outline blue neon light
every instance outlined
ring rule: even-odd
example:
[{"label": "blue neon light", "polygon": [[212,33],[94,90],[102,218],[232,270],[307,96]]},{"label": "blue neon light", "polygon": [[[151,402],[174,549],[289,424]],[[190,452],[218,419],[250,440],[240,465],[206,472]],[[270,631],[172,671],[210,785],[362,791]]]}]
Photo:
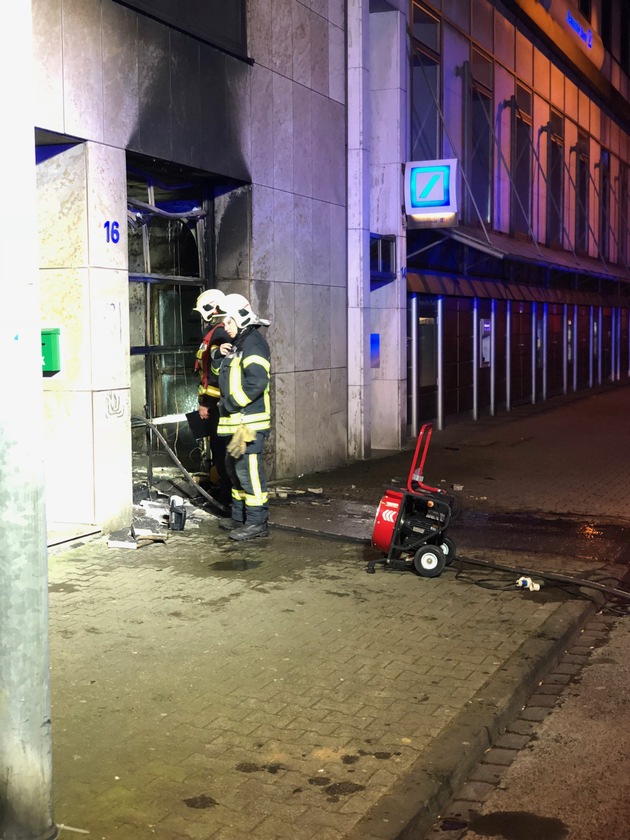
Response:
[{"label": "blue neon light", "polygon": [[370,367],[373,369],[380,368],[380,334],[376,333],[370,333]]},{"label": "blue neon light", "polygon": [[586,45],[591,50],[593,43],[593,35],[591,29],[585,30],[578,20],[574,18],[569,10],[567,13],[567,21],[569,25]]}]

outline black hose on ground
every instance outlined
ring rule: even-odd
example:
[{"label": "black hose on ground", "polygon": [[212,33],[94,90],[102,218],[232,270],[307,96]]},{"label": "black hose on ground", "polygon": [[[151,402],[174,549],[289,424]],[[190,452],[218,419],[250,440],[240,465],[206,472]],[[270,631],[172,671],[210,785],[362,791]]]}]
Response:
[{"label": "black hose on ground", "polygon": [[454,559],[468,564],[481,566],[499,571],[511,573],[532,578],[538,578],[552,582],[574,585],[580,587],[591,588],[612,596],[630,600],[630,592],[595,582],[584,579],[545,571],[541,572],[515,567],[507,566],[490,561],[460,556],[459,555]]}]

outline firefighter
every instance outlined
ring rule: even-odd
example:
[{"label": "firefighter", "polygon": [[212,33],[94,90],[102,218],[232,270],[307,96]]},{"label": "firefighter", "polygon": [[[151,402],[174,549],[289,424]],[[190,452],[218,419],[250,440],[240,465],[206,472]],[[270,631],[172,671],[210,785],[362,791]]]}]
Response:
[{"label": "firefighter", "polygon": [[230,339],[212,351],[212,369],[218,376],[220,392],[218,434],[228,439],[226,466],[232,485],[231,518],[220,521],[218,526],[230,531],[230,539],[245,540],[268,536],[268,494],[262,455],[264,444],[270,429],[270,350],[266,340],[260,331],[260,326],[268,326],[270,322],[257,317],[246,298],[238,294],[229,294],[219,303],[217,312],[223,317],[223,326]]},{"label": "firefighter", "polygon": [[208,422],[206,426],[208,430],[206,439],[209,443],[211,465],[215,467],[218,477],[217,499],[224,507],[229,508],[231,501],[231,485],[226,466],[226,451],[227,439],[223,436],[219,436],[217,430],[219,418],[218,402],[219,398],[218,378],[211,370],[211,353],[213,348],[230,340],[222,324],[216,318],[217,308],[226,296],[219,289],[210,289],[201,293],[198,297],[193,311],[199,312],[205,325],[210,327],[206,333],[196,355],[195,369],[199,376],[198,397],[198,411],[200,419]]}]

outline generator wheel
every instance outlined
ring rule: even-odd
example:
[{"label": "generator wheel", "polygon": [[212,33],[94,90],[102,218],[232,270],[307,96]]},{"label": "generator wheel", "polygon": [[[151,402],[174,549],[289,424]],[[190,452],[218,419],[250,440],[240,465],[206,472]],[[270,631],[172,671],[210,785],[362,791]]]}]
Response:
[{"label": "generator wheel", "polygon": [[419,575],[426,577],[436,577],[440,575],[446,564],[446,555],[440,547],[435,545],[425,545],[416,551],[414,558],[414,566]]},{"label": "generator wheel", "polygon": [[447,537],[443,537],[442,541],[439,546],[445,555],[445,562],[448,567],[453,561],[456,557],[456,544],[451,538]]}]

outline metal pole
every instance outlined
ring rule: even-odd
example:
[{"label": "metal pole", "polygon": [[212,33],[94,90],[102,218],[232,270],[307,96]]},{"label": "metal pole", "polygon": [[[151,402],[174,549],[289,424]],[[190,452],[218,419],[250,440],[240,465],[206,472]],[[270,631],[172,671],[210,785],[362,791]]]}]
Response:
[{"label": "metal pole", "polygon": [[496,388],[496,341],[495,337],[496,325],[496,317],[497,301],[492,298],[491,305],[491,358],[490,381],[490,415],[495,417],[496,411],[496,396],[495,392]]},{"label": "metal pole", "polygon": [[437,301],[437,371],[438,379],[437,402],[437,430],[443,430],[444,426],[444,388],[443,365],[443,298],[439,297]]},{"label": "metal pole", "polygon": [[563,304],[563,328],[562,332],[563,350],[562,362],[563,368],[563,394],[566,395],[568,391],[568,358],[569,354],[568,337],[568,304]]},{"label": "metal pole", "polygon": [[506,345],[505,349],[506,353],[506,411],[511,411],[511,343],[512,301],[507,299],[506,306]]},{"label": "metal pole", "polygon": [[[4,294],[0,318],[0,346],[4,375],[4,393],[0,409],[0,839],[5,840],[52,840],[58,833],[52,817],[52,765],[48,633],[47,555],[43,465],[39,444],[43,422],[41,337],[37,255],[38,251],[31,67],[32,41],[31,1],[19,0],[11,6],[11,37],[0,52],[0,91],[5,112],[11,115],[11,128],[3,138],[4,159],[11,162],[3,171],[5,196],[20,195],[20,212],[7,201],[0,202],[0,276],[11,282],[11,294]],[[15,66],[21,67],[18,81],[15,76]]]},{"label": "metal pole", "polygon": [[531,403],[536,404],[537,382],[537,355],[536,351],[537,345],[537,306],[536,302],[533,302],[531,312],[531,374],[532,378],[531,395]]},{"label": "metal pole", "polygon": [[618,381],[618,329],[617,325],[618,321],[618,308],[613,306],[611,309],[611,381]]},{"label": "metal pole", "polygon": [[542,320],[542,359],[543,363],[542,376],[542,400],[547,401],[548,375],[548,361],[547,357],[548,347],[548,304],[543,302],[542,307],[543,311]]},{"label": "metal pole", "polygon": [[617,338],[616,342],[617,346],[616,367],[616,381],[621,381],[622,374],[621,370],[622,360],[622,311],[621,307],[617,307]]},{"label": "metal pole", "polygon": [[612,308],[612,323],[611,328],[612,342],[611,377],[613,382],[617,382],[619,379],[619,320],[621,316],[621,310],[614,306]]},{"label": "metal pole", "polygon": [[615,321],[615,381],[620,381],[621,375],[621,308],[616,306],[615,311],[616,312]]},{"label": "metal pole", "polygon": [[591,304],[589,307],[589,388],[593,388],[593,379],[594,361],[593,357],[594,341],[594,308]]},{"label": "metal pole", "polygon": [[597,369],[598,385],[602,385],[603,361],[602,354],[603,348],[603,338],[602,334],[603,330],[603,308],[600,304],[598,308],[598,335],[597,339],[598,349],[598,365]]},{"label": "metal pole", "polygon": [[617,364],[616,377],[617,381],[621,381],[622,375],[622,330],[623,312],[621,307],[618,307],[617,312]]},{"label": "metal pole", "polygon": [[479,302],[477,296],[473,300],[473,334],[472,338],[473,342],[473,401],[472,418],[474,421],[478,420],[478,402],[479,362]]},{"label": "metal pole", "polygon": [[411,381],[409,384],[411,388],[411,414],[410,423],[412,436],[417,437],[419,431],[418,408],[419,373],[418,356],[418,295],[414,292],[411,297],[410,306],[410,341],[411,345],[410,349],[411,359],[410,371]]},{"label": "metal pole", "polygon": [[572,390],[577,392],[578,374],[578,346],[579,348],[578,339],[579,307],[575,303],[573,317],[574,321],[573,338],[573,360],[572,381],[573,385]]}]

